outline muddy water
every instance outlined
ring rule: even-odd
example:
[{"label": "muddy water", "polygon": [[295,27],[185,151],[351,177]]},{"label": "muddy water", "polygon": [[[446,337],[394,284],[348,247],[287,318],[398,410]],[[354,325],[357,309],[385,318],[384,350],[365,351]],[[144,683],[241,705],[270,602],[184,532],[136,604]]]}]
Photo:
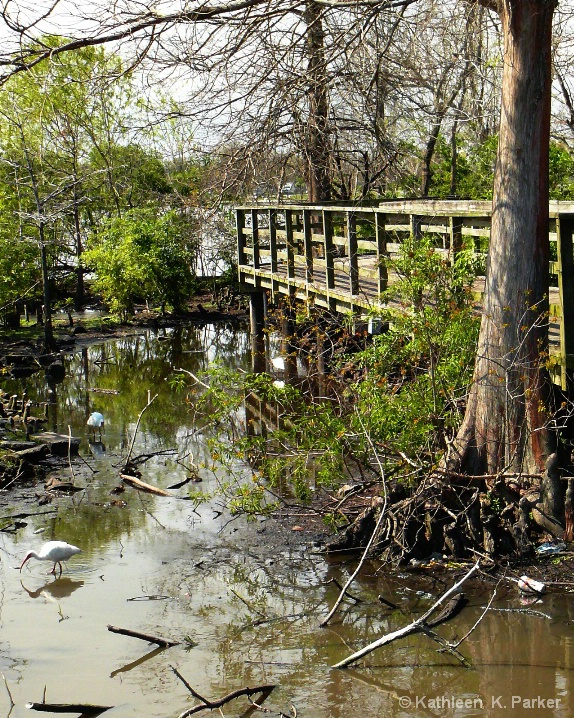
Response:
[{"label": "muddy water", "polygon": [[[171,668],[176,668],[200,695],[215,698],[248,685],[273,683],[279,685],[265,705],[288,714],[294,705],[299,716],[327,717],[372,716],[570,716],[574,710],[570,690],[574,675],[574,610],[571,597],[550,593],[538,604],[526,610],[512,585],[501,588],[492,609],[461,649],[474,668],[464,669],[423,636],[410,637],[371,654],[358,669],[333,671],[329,666],[383,633],[396,629],[424,610],[451,579],[439,570],[420,579],[407,573],[390,580],[372,563],[353,590],[364,602],[348,606],[330,629],[318,629],[319,618],[337,593],[329,579],[344,580],[352,564],[323,561],[310,541],[301,543],[299,534],[277,534],[268,520],[246,526],[222,513],[217,502],[194,509],[193,501],[147,496],[130,489],[119,495],[111,494],[139,414],[150,392],[160,396],[143,416],[134,454],[177,448],[179,457],[192,453],[197,464],[207,460],[204,426],[199,432],[183,396],[172,393],[168,380],[176,366],[197,372],[217,361],[247,369],[249,362],[247,335],[221,327],[209,326],[113,340],[68,357],[66,381],[50,389],[40,374],[24,382],[30,397],[52,401],[48,429],[82,437],[81,453],[89,465],[74,478],[85,490],[51,504],[34,506],[34,514],[14,534],[0,533],[0,669],[6,681],[0,683],[0,716],[30,716],[26,702],[89,703],[115,707],[103,715],[145,718],[174,717],[195,703]],[[69,561],[61,579],[45,575],[50,566],[33,560],[21,574],[17,568],[26,550],[54,537],[80,546],[84,551]],[[172,455],[161,455],[147,462],[143,479],[164,488],[184,479],[187,471]],[[467,632],[480,615],[490,596],[477,589],[463,615],[438,630],[449,641]],[[108,624],[174,639],[182,644],[166,650],[155,649],[146,642],[108,632]],[[92,441],[84,420],[95,409],[107,417],[103,441]],[[202,483],[173,491],[181,497],[199,488],[208,493],[225,477],[201,469]],[[225,716],[241,715],[248,705],[243,699],[225,707]],[[381,593],[401,607],[391,612],[376,600]],[[91,392],[93,388],[120,391],[117,395]],[[5,385],[12,391],[22,391],[23,383]],[[69,470],[62,468],[60,478],[70,479]]]}]

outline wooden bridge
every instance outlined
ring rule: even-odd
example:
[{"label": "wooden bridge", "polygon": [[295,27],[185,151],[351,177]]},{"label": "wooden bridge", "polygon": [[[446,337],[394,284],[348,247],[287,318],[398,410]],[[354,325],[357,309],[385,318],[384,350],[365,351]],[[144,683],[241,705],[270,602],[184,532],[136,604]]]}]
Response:
[{"label": "wooden bridge", "polygon": [[[333,312],[352,313],[358,317],[374,316],[382,307],[380,295],[396,280],[384,259],[396,255],[403,240],[409,236],[431,235],[435,239],[436,251],[447,255],[470,245],[476,253],[486,256],[490,234],[491,203],[477,201],[437,200],[401,201],[393,200],[368,204],[255,204],[236,208],[236,217],[239,281],[247,291],[268,290],[273,298],[283,295],[310,302]],[[574,268],[573,253],[574,203],[550,202],[549,234],[552,260],[549,265],[550,285],[550,334],[551,352],[555,359],[554,380],[566,387],[567,370],[574,368]],[[475,289],[479,295],[484,286],[484,277],[477,277]]]}]

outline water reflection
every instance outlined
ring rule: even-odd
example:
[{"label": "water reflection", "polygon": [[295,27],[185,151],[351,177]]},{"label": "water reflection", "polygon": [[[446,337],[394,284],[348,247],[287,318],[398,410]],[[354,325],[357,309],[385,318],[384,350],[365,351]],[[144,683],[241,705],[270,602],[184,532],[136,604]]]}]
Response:
[{"label": "water reflection", "polygon": [[31,598],[35,599],[41,596],[57,600],[69,597],[75,591],[82,587],[86,583],[82,580],[74,580],[67,577],[61,577],[47,582],[42,586],[34,590],[28,589],[21,580],[20,582],[23,589]]}]

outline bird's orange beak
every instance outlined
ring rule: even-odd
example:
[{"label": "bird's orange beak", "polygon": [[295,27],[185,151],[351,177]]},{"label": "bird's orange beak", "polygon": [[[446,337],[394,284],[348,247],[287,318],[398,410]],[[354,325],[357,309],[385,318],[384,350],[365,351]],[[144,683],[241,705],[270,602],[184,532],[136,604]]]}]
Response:
[{"label": "bird's orange beak", "polygon": [[31,557],[31,555],[26,555],[19,569],[21,573],[23,567],[26,563]]}]

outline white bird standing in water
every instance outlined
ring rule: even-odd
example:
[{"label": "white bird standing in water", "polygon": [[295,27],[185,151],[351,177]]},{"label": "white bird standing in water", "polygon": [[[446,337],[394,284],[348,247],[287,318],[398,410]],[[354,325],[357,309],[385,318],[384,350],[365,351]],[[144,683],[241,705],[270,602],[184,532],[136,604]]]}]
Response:
[{"label": "white bird standing in water", "polygon": [[96,427],[99,431],[99,434],[101,439],[102,432],[102,428],[104,428],[104,416],[99,412],[93,412],[89,417],[86,424],[94,429],[94,436],[95,438],[95,433]]},{"label": "white bird standing in water", "polygon": [[56,565],[60,566],[60,576],[62,573],[62,561],[66,561],[74,555],[80,553],[81,549],[77,547],[61,541],[49,541],[42,546],[39,552],[31,550],[25,556],[20,567],[20,572],[26,563],[32,558],[36,558],[37,560],[53,562],[53,567],[51,572],[55,577]]}]

